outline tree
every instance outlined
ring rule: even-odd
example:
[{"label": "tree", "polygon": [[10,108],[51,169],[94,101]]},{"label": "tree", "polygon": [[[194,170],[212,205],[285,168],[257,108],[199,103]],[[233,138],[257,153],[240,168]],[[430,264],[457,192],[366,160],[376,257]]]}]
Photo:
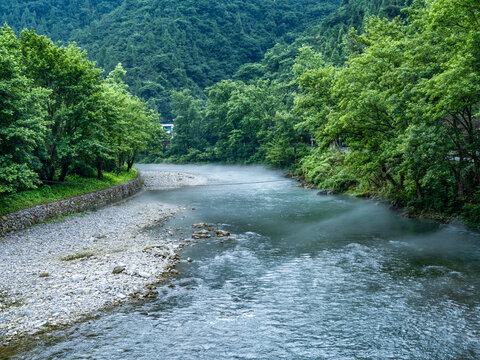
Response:
[{"label": "tree", "polygon": [[76,151],[78,146],[83,144],[77,135],[82,132],[87,133],[95,122],[92,99],[94,94],[98,91],[101,81],[100,76],[102,71],[86,58],[86,54],[72,44],[68,47],[64,47],[54,44],[44,36],[37,35],[33,30],[21,32],[20,41],[24,63],[28,71],[28,76],[33,78],[35,85],[51,89],[47,104],[48,115],[47,119],[49,132],[46,141],[46,149],[44,159],[44,175],[47,180],[53,180],[58,169],[60,182],[64,180],[73,162],[78,160]]},{"label": "tree", "polygon": [[48,94],[47,90],[34,86],[33,82],[25,76],[25,68],[21,62],[21,51],[19,42],[11,28],[5,26],[0,29],[0,195],[30,188],[35,188],[39,181],[37,172],[40,166],[38,157],[35,155],[36,149],[41,148],[44,144],[46,132],[45,110],[43,105]]},{"label": "tree", "polygon": [[180,92],[174,92],[172,95],[174,107],[174,111],[173,112],[175,116],[174,123],[174,134],[167,153],[181,156],[186,155],[193,149],[200,150],[205,149],[206,143],[203,136],[204,130],[202,122],[203,114],[201,101],[194,99],[194,98],[189,90],[185,90]]}]

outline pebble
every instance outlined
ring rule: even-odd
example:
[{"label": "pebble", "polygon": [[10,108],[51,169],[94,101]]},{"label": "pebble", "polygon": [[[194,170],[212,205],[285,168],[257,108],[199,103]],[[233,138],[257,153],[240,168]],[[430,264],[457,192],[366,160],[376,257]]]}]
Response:
[{"label": "pebble", "polygon": [[143,278],[148,278],[152,275],[151,274],[144,272],[140,271],[139,273],[138,271],[138,275]]},{"label": "pebble", "polygon": [[[25,336],[35,336],[43,332],[47,324],[73,324],[120,301],[135,300],[124,294],[139,294],[139,298],[156,296],[156,291],[145,288],[166,272],[178,273],[173,267],[166,267],[179,261],[180,240],[171,240],[155,232],[152,227],[177,213],[181,208],[156,203],[148,203],[127,200],[95,211],[67,217],[62,220],[42,224],[17,232],[12,232],[0,238],[0,335],[0,345],[9,345],[20,341]],[[179,184],[175,183],[182,173],[165,173],[157,171],[142,172],[146,189],[167,188],[205,183],[207,179],[184,176]],[[92,256],[62,262],[64,256],[89,251]],[[111,275],[117,267],[123,267],[122,276]],[[132,268],[138,276],[132,276]]]},{"label": "pebble", "polygon": [[115,274],[119,274],[125,271],[126,267],[127,266],[117,266],[113,269],[112,273]]}]

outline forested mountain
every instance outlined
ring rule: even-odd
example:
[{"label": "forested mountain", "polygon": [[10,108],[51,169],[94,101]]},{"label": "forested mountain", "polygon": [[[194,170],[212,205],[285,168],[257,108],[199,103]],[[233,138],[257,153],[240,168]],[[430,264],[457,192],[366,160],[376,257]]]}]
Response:
[{"label": "forested mountain", "polygon": [[309,26],[316,24],[337,6],[337,0],[239,0],[226,2],[219,0],[127,0],[122,5],[99,21],[93,23],[86,29],[75,33],[72,38],[88,51],[90,57],[110,71],[119,60],[127,71],[127,80],[132,90],[138,95],[149,100],[150,105],[168,117],[171,111],[170,100],[170,91],[187,88],[192,90],[197,96],[201,96],[204,88],[220,80],[231,77],[243,63],[259,61],[266,51],[283,37],[288,43]]},{"label": "forested mountain", "polygon": [[316,51],[321,53],[324,60],[333,65],[342,65],[352,49],[352,44],[347,36],[352,29],[362,34],[365,20],[371,16],[377,16],[392,19],[398,16],[406,17],[404,10],[411,4],[413,0],[343,0],[340,6],[334,11],[328,15],[317,25],[309,27],[290,43],[283,41],[278,43],[266,52],[265,56],[260,62],[243,64],[235,74],[235,78],[248,82],[260,79],[267,79],[280,81],[285,83],[293,79],[293,65],[301,47],[309,46]]},{"label": "forested mountain", "polygon": [[230,78],[242,64],[261,60],[267,50],[281,40],[288,44],[307,29],[320,23],[321,19],[338,7],[340,0],[241,0],[225,2],[218,0],[115,0],[111,1],[91,0],[38,0],[34,1],[18,0],[8,1],[0,0],[0,15],[17,33],[24,28],[34,28],[38,34],[45,34],[54,40],[75,41],[88,52],[88,57],[110,72],[120,61],[127,71],[127,81],[132,92],[148,101],[150,106],[161,113],[165,121],[171,119],[171,91],[189,88],[197,97],[202,97],[204,88],[224,79]]},{"label": "forested mountain", "polygon": [[120,5],[123,0],[0,0],[0,18],[2,25],[6,23],[18,33],[25,28],[33,28],[38,34],[47,35],[55,41],[66,41],[70,40],[71,33],[90,24],[92,21],[100,19],[103,15],[108,13]]}]

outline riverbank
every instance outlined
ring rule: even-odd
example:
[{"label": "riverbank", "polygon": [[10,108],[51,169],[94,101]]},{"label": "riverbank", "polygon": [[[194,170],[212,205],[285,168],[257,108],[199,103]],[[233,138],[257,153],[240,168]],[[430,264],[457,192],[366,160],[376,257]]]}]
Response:
[{"label": "riverbank", "polygon": [[137,178],[137,170],[133,167],[129,173],[125,170],[118,174],[114,173],[104,173],[104,177],[101,181],[96,178],[83,178],[76,176],[67,176],[66,181],[62,183],[42,186],[40,189],[22,191],[15,194],[0,196],[0,215],[4,215],[41,204],[53,202],[105,189],[131,181]]},{"label": "riverbank", "polygon": [[288,178],[292,178],[298,181],[304,188],[318,191],[318,195],[322,196],[329,195],[333,195],[348,196],[354,198],[359,198],[368,200],[377,201],[389,206],[400,213],[404,217],[413,219],[430,220],[438,223],[447,224],[458,224],[469,228],[475,231],[480,231],[479,224],[468,221],[462,217],[449,214],[413,208],[394,204],[387,198],[383,197],[378,194],[360,194],[349,192],[350,189],[340,192],[333,190],[334,189],[320,187],[312,182],[306,181],[304,177],[296,175],[292,173],[288,173],[284,176]]},{"label": "riverbank", "polygon": [[[182,240],[190,236],[175,229],[162,229],[156,226],[184,209],[160,204],[141,204],[130,199],[102,209],[68,217],[60,221],[46,223],[0,237],[0,339],[3,346],[16,343],[27,337],[35,337],[55,329],[65,327],[92,316],[97,312],[115,305],[156,295],[155,285],[175,273],[174,265],[179,261],[178,251],[189,241]],[[158,189],[205,183],[207,179],[177,172],[171,173],[148,171],[145,175],[147,189]]]}]

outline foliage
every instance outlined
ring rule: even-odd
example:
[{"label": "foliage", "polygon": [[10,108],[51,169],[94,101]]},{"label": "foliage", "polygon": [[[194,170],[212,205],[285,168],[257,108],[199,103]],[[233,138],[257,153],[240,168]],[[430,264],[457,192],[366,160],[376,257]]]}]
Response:
[{"label": "foliage", "polygon": [[[462,214],[471,219],[478,219],[478,187],[480,183],[478,150],[480,141],[479,124],[480,95],[477,84],[479,75],[478,30],[473,24],[480,11],[478,4],[460,2],[453,0],[438,0],[428,2],[425,7],[413,7],[407,23],[398,18],[390,21],[373,17],[368,21],[363,35],[352,34],[353,40],[362,47],[360,52],[351,54],[345,65],[334,71],[333,80],[328,68],[320,66],[313,72],[320,75],[314,78],[310,69],[305,69],[299,79],[304,92],[296,100],[297,110],[304,119],[325,119],[316,125],[318,142],[326,146],[336,142],[348,147],[344,162],[337,164],[337,173],[345,171],[356,175],[357,183],[354,187],[368,193],[382,195],[399,204],[430,211],[456,215]],[[319,166],[302,168],[314,182],[324,161],[318,159]],[[321,90],[330,81],[330,93]],[[325,104],[330,108],[325,117]]]},{"label": "foliage", "polygon": [[238,0],[226,2],[218,0],[144,0],[142,1],[126,1],[112,12],[84,29],[73,34],[72,39],[87,49],[91,57],[108,70],[112,70],[120,59],[128,74],[126,80],[134,93],[148,100],[151,107],[160,112],[165,119],[172,119],[173,104],[170,99],[170,92],[190,89],[195,97],[203,97],[202,90],[218,81],[231,77],[241,64],[260,60],[266,50],[283,37],[292,39],[309,25],[316,23],[335,8],[338,0],[302,0],[298,1],[286,0]]},{"label": "foliage", "polygon": [[0,32],[0,150],[0,196],[23,190],[35,188],[43,182],[64,181],[69,175],[93,176],[95,170],[98,179],[102,179],[104,169],[120,171],[126,162],[129,171],[137,153],[150,145],[152,137],[162,133],[157,114],[147,108],[146,103],[128,92],[122,78],[126,74],[120,65],[105,79],[101,78],[102,71],[86,58],[86,54],[72,44],[67,47],[53,44],[47,37],[38,35],[32,30],[24,30],[18,39],[10,27],[4,26]]},{"label": "foliage", "polygon": [[345,153],[333,148],[331,148],[326,151],[317,150],[311,154],[302,158],[300,165],[296,171],[296,175],[305,182],[313,184],[322,189],[328,189],[338,193],[345,192],[354,188],[358,183],[357,175],[345,166]]},{"label": "foliage", "polygon": [[[319,52],[323,43],[315,43],[314,37],[303,37],[307,45],[279,43],[267,53],[261,63],[243,65],[236,74],[237,81],[222,81],[208,88],[208,98],[205,104],[204,117],[196,120],[205,130],[201,137],[209,143],[195,148],[195,158],[207,157],[211,160],[233,162],[266,162],[283,167],[294,166],[299,177],[318,186],[340,192],[382,196],[396,204],[412,208],[419,212],[441,213],[454,216],[463,215],[471,222],[479,222],[480,152],[480,91],[478,85],[480,78],[480,37],[476,20],[480,15],[480,7],[476,1],[431,0],[423,4],[419,0],[403,13],[387,6],[377,7],[377,13],[403,15],[390,19],[380,16],[369,16],[359,31],[352,30],[342,39],[344,62]],[[352,3],[345,1],[340,9],[328,18],[327,22]],[[299,157],[296,149],[304,151]]]},{"label": "foliage", "polygon": [[[332,11],[337,2],[250,0],[246,2],[192,1],[127,0],[110,14],[73,35],[104,66],[113,72],[106,78],[75,46],[61,47],[30,31],[24,31],[19,41],[10,29],[4,28],[0,42],[0,89],[2,102],[0,194],[34,186],[40,178],[63,178],[70,173],[91,174],[95,168],[100,178],[103,168],[120,169],[126,161],[129,166],[139,151],[145,159],[176,161],[218,161],[232,163],[267,163],[278,167],[293,168],[298,176],[320,187],[353,194],[381,196],[396,204],[422,212],[462,215],[472,224],[480,220],[480,73],[480,7],[477,0],[343,0],[336,10]],[[148,110],[146,102],[128,93],[124,78],[134,93],[147,99],[149,106],[174,119],[174,136],[168,139],[155,120],[159,116]],[[121,59],[128,74],[116,62]]]},{"label": "foliage", "polygon": [[47,130],[46,125],[44,103],[48,94],[47,90],[34,86],[33,81],[26,76],[26,69],[21,62],[21,52],[20,43],[10,28],[4,26],[0,31],[0,194],[13,192],[24,189],[36,187],[38,183],[38,175],[35,170],[39,169],[39,160],[35,153],[35,149],[45,140]]},{"label": "foliage", "polygon": [[99,20],[102,16],[110,12],[121,4],[123,0],[34,0],[0,0],[0,12],[2,24],[8,23],[17,33],[26,28],[31,29],[35,29],[39,34],[46,35],[57,41],[68,41],[73,31],[87,26],[95,20]]}]

